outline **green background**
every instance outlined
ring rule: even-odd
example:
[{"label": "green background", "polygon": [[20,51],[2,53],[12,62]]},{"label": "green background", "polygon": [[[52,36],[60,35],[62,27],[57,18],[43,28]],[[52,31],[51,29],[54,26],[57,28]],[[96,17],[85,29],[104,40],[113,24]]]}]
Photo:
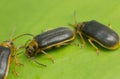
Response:
[{"label": "green background", "polygon": [[[9,39],[12,31],[16,26],[15,34],[14,32],[14,37],[21,34],[26,33],[30,33],[35,35],[40,33],[44,30],[46,30],[62,26],[65,26],[70,28],[72,27],[68,26],[69,23],[74,24],[74,11],[76,11],[77,21],[80,22],[92,20],[96,20],[106,25],[111,24],[113,29],[120,35],[120,0],[0,0],[0,39],[1,43],[4,40]],[[19,76],[20,77],[16,77],[12,72],[14,65],[12,62],[10,65],[8,77],[7,79],[120,79],[120,49],[112,51],[106,50],[101,47],[97,45],[99,47],[100,51],[100,56],[97,56],[93,47],[86,40],[86,44],[84,48],[80,48],[76,46],[68,45],[70,46],[65,46],[47,51],[48,53],[54,57],[55,61],[54,65],[51,62],[45,55],[41,54],[37,56],[36,55],[36,60],[47,65],[47,67],[42,67],[31,61],[24,54],[18,55],[18,59],[20,63],[24,64],[23,68],[17,66],[16,71],[18,72]],[[29,37],[24,37],[24,38],[16,40],[15,43],[16,46],[22,45],[29,39],[33,39]]]}]

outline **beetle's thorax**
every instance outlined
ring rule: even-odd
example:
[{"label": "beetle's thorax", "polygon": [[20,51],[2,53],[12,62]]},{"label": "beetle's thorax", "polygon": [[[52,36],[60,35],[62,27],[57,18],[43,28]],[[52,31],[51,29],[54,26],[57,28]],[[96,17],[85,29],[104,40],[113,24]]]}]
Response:
[{"label": "beetle's thorax", "polygon": [[83,21],[82,23],[80,23],[76,24],[76,28],[75,26],[77,32],[78,30],[80,32],[82,27],[85,25]]},{"label": "beetle's thorax", "polygon": [[34,40],[32,40],[28,45],[26,48],[26,53],[28,57],[33,57],[36,53],[36,52],[38,49],[38,43]]},{"label": "beetle's thorax", "polygon": [[10,50],[12,53],[14,49],[14,45],[12,41],[3,41],[0,45],[0,46],[4,46],[5,47],[10,48]]}]

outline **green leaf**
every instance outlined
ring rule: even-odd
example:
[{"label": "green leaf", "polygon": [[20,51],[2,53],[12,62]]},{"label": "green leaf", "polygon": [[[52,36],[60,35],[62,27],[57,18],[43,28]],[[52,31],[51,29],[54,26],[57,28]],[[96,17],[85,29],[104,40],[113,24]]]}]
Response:
[{"label": "green leaf", "polygon": [[[53,1],[47,0],[9,0],[11,1],[5,0],[0,0],[0,40],[1,42],[7,39],[9,39],[13,29],[16,28],[14,35],[14,37],[21,34],[26,33],[30,33],[36,35],[40,33],[45,30],[56,28],[61,26],[65,26],[71,28],[68,24],[73,24],[75,23],[74,16],[74,10],[76,13],[77,19],[76,17],[77,22],[80,22],[92,20],[96,20],[106,25],[110,24],[112,25],[112,29],[115,30],[120,36],[120,22],[119,24],[120,18],[120,0],[114,0],[116,1],[110,0],[51,0]],[[9,71],[7,79],[120,79],[120,61],[119,63],[120,57],[120,52],[119,54],[120,49],[119,49],[112,51],[106,50],[98,45],[97,45],[100,51],[100,56],[97,56],[97,55],[93,47],[89,44],[87,40],[86,39],[86,43],[85,47],[81,48],[80,48],[76,46],[68,45],[70,46],[63,46],[59,48],[53,49],[46,51],[48,53],[55,59],[55,63],[53,64],[45,55],[41,54],[40,53],[37,57],[36,55],[36,60],[42,63],[47,65],[47,67],[43,67],[29,60],[25,55],[25,51],[20,55],[18,57],[18,61],[25,65],[22,67],[16,66],[16,71],[19,75],[18,77],[13,74],[12,72],[15,65],[12,62],[10,65]],[[15,46],[23,45],[29,39],[33,39],[30,37],[25,37],[15,41]],[[81,43],[81,38],[80,40],[80,45]]]}]

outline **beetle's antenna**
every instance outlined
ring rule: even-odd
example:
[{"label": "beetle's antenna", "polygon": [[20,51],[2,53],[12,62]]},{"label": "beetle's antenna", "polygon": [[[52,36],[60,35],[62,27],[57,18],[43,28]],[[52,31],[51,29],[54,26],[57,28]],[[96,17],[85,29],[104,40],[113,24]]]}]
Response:
[{"label": "beetle's antenna", "polygon": [[27,34],[23,34],[16,37],[10,40],[13,41],[23,36],[30,36],[34,37],[34,35],[26,33]]},{"label": "beetle's antenna", "polygon": [[76,27],[77,23],[76,14],[76,12],[75,9],[73,15],[75,24],[69,24],[70,26],[75,27]]},{"label": "beetle's antenna", "polygon": [[14,34],[16,30],[16,26],[14,26],[12,32],[10,36],[10,41],[14,35]]},{"label": "beetle's antenna", "polygon": [[30,36],[34,37],[34,35],[26,33],[27,34],[22,34],[14,38],[11,37],[13,37],[16,30],[16,26],[15,25],[10,36],[10,41],[13,41],[23,36]]},{"label": "beetle's antenna", "polygon": [[76,11],[74,9],[74,17],[75,25],[77,25],[77,20],[76,15]]}]

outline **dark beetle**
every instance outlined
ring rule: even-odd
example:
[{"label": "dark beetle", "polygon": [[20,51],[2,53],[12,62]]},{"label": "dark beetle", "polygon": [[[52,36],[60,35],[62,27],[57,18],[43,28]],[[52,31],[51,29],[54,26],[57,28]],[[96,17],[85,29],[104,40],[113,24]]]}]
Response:
[{"label": "dark beetle", "polygon": [[25,34],[21,35],[16,37],[16,38],[6,41],[2,42],[0,45],[0,79],[6,79],[7,77],[9,68],[10,62],[12,58],[15,54],[15,48],[13,42],[13,41],[22,36],[27,35],[32,35],[30,34]]},{"label": "dark beetle", "polygon": [[26,48],[26,53],[28,57],[34,57],[36,54],[41,52],[48,56],[50,58],[52,58],[50,59],[54,62],[53,58],[44,51],[45,50],[46,50],[53,47],[58,47],[62,45],[66,45],[68,42],[72,41],[75,37],[75,36],[74,32],[69,29],[66,27],[61,27],[54,29],[44,32],[43,33],[38,35],[34,37],[32,41],[30,42]]},{"label": "dark beetle", "polygon": [[98,53],[98,48],[92,43],[93,41],[97,43],[103,47],[107,49],[117,49],[118,48],[120,44],[120,40],[118,34],[110,28],[94,20],[91,21],[79,23],[76,25],[76,31],[81,37],[83,42],[83,46],[85,44],[84,40],[82,36],[83,35],[87,36],[88,38],[88,40],[90,43],[97,51]]}]

